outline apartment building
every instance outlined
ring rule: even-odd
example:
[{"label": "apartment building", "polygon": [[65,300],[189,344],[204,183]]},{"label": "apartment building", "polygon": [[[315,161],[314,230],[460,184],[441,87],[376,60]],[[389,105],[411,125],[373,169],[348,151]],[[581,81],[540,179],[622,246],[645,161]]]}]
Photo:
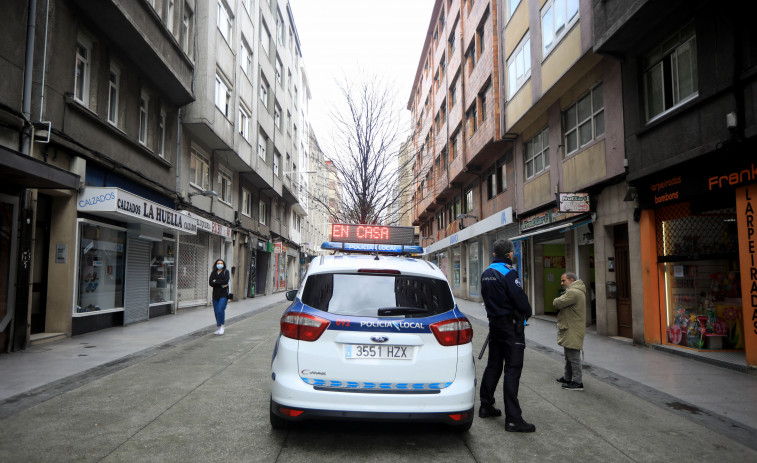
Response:
[{"label": "apartment building", "polygon": [[757,40],[740,7],[734,2],[643,1],[632,4],[610,0],[594,4],[594,46],[598,53],[620,58],[622,70],[625,143],[628,165],[626,201],[634,206],[634,219],[638,221],[642,245],[638,253],[644,271],[638,273],[643,289],[643,340],[648,343],[728,361],[742,368],[757,365],[757,335],[753,327],[757,312],[753,237],[757,174],[754,153],[757,131],[753,94],[757,86],[754,70],[757,65]]},{"label": "apartment building", "polygon": [[194,86],[198,100],[188,107],[183,119],[185,132],[183,168],[181,178],[182,208],[203,225],[195,238],[182,243],[181,266],[192,270],[179,280],[181,286],[180,303],[186,305],[206,304],[209,297],[205,281],[210,264],[217,258],[225,259],[232,272],[232,289],[238,297],[250,297],[286,289],[298,283],[301,216],[306,212],[301,207],[297,171],[307,153],[304,148],[307,140],[300,135],[305,125],[309,90],[303,69],[301,52],[289,2],[240,0],[236,1],[218,0],[198,5],[197,46],[197,69]]},{"label": "apartment building", "polygon": [[[3,268],[3,349],[22,349],[31,343],[147,319],[172,311],[176,292],[168,276],[179,235],[196,232],[184,223],[175,207],[175,194],[179,108],[192,101],[191,18],[195,2],[157,2],[59,0],[47,2],[14,2],[6,6],[10,21],[3,25],[6,32],[0,52],[5,63],[0,91],[3,117],[12,123],[2,125],[3,153],[2,185],[6,224],[26,223],[21,233],[9,229],[10,241],[3,241],[3,254],[13,257],[3,262],[19,262]],[[34,19],[33,41],[27,40],[26,25],[29,18]],[[12,152],[20,134],[22,156]],[[29,108],[19,108],[18,101],[29,102]],[[33,136],[24,141],[24,128]]]},{"label": "apartment building", "polygon": [[[639,270],[638,223],[633,221],[633,209],[622,199],[625,195],[621,68],[618,60],[593,53],[593,2],[577,0],[500,0],[436,1],[409,106],[414,115],[418,176],[416,224],[420,226],[427,254],[446,272],[456,295],[480,301],[480,275],[491,259],[491,244],[498,238],[511,238],[516,246],[516,264],[536,314],[556,313],[550,302],[558,295],[560,274],[575,271],[590,289],[587,298],[587,322],[596,321],[600,333],[632,337],[641,336],[644,327],[632,316],[643,311],[641,291],[632,294],[631,268]],[[622,301],[604,291],[609,281],[625,296]],[[443,92],[437,91],[445,75]]]}]

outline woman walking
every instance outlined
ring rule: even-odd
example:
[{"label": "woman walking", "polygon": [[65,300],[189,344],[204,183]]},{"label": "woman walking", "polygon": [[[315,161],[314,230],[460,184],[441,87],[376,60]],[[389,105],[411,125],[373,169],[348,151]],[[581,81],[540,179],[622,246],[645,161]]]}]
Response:
[{"label": "woman walking", "polygon": [[212,299],[215,316],[218,328],[213,334],[224,335],[225,314],[228,298],[228,292],[230,276],[229,272],[226,268],[225,262],[220,258],[215,262],[214,267],[211,271],[209,279],[209,284],[213,289]]}]

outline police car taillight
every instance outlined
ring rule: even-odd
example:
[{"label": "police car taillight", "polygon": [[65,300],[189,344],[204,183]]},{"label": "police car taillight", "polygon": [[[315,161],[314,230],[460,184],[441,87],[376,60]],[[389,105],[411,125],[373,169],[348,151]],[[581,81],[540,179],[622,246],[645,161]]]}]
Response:
[{"label": "police car taillight", "polygon": [[472,341],[473,333],[472,326],[466,318],[457,318],[438,322],[429,325],[438,342],[444,346],[452,346],[465,344]]},{"label": "police car taillight", "polygon": [[301,313],[288,313],[281,317],[280,324],[282,336],[298,340],[307,341],[314,341],[318,339],[329,325],[331,323],[327,320],[313,315]]}]

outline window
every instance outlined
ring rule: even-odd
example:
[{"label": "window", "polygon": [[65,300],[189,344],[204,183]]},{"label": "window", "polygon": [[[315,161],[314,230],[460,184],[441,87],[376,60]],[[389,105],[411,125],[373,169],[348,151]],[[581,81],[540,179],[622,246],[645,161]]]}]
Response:
[{"label": "window", "polygon": [[448,43],[449,53],[451,57],[456,45],[456,29],[457,23],[455,23],[449,36]]},{"label": "window", "polygon": [[496,172],[492,170],[486,174],[487,195],[487,199],[491,199],[496,196],[497,192]]},{"label": "window", "polygon": [[442,125],[446,123],[447,118],[446,109],[446,102],[445,100],[440,107],[439,115],[440,117],[440,122]]},{"label": "window", "polygon": [[284,22],[280,12],[277,12],[277,19],[276,28],[278,44],[282,46],[284,45]]},{"label": "window", "polygon": [[287,113],[287,133],[291,133],[292,124],[293,122],[291,114],[288,110]]},{"label": "window", "polygon": [[501,193],[505,191],[507,186],[507,175],[506,164],[505,160],[501,160],[503,161],[498,162],[496,170],[496,177],[497,193]]},{"label": "window", "polygon": [[568,108],[563,114],[563,122],[565,133],[565,152],[567,156],[604,134],[603,89],[602,83],[594,87],[583,97],[579,101]]},{"label": "window", "polygon": [[81,35],[77,38],[76,49],[76,61],[75,70],[74,93],[74,99],[80,103],[88,107],[89,103],[90,73],[92,46],[92,42],[87,38]]},{"label": "window", "polygon": [[287,77],[288,87],[289,92],[291,95],[292,83],[293,83],[292,78],[292,74],[290,69],[288,69]]},{"label": "window", "polygon": [[508,81],[508,98],[512,98],[530,77],[531,71],[530,38],[527,33],[524,38],[512,53],[510,58],[507,63]]},{"label": "window", "polygon": [[195,186],[203,190],[209,189],[209,169],[207,161],[194,149],[191,150],[190,165],[190,183]]},{"label": "window", "polygon": [[261,199],[259,202],[259,210],[258,215],[259,223],[263,225],[267,225],[267,219],[266,206],[265,202]]},{"label": "window", "polygon": [[217,25],[219,30],[227,43],[231,44],[232,40],[233,24],[232,20],[232,16],[229,10],[225,4],[223,0],[218,0],[218,6]]},{"label": "window", "polygon": [[457,76],[453,81],[453,82],[449,89],[449,105],[451,109],[455,106],[456,102],[457,80]]},{"label": "window", "polygon": [[219,172],[220,200],[225,203],[231,205],[232,199],[232,183],[231,176],[223,172]]},{"label": "window", "polygon": [[467,190],[465,194],[465,198],[464,213],[468,213],[473,211],[473,190],[472,188]]},{"label": "window", "polygon": [[258,143],[257,152],[259,157],[264,160],[266,159],[266,153],[267,137],[261,132],[259,132],[258,137]]},{"label": "window", "polygon": [[274,107],[274,123],[276,127],[280,132],[281,130],[281,109],[277,103],[276,103]]},{"label": "window", "polygon": [[541,10],[542,42],[543,59],[563,37],[572,24],[578,19],[578,8],[579,0],[548,0]]},{"label": "window", "polygon": [[239,110],[239,114],[238,127],[239,132],[245,140],[249,140],[249,127],[251,115],[249,110],[240,102]]},{"label": "window", "polygon": [[283,87],[282,78],[282,65],[281,61],[277,55],[276,59],[275,72],[275,77],[276,81],[279,85]]},{"label": "window", "polygon": [[268,108],[268,96],[269,86],[267,82],[264,78],[261,78],[261,80],[259,94],[260,99],[263,104],[264,107]]},{"label": "window", "polygon": [[458,154],[457,142],[458,138],[458,132],[460,131],[455,131],[455,132],[450,138],[450,154],[449,152],[450,158],[450,162],[456,158]]},{"label": "window", "polygon": [[248,217],[252,217],[252,195],[247,189],[243,188],[242,191],[242,204],[241,213]]},{"label": "window", "polygon": [[475,101],[471,106],[466,112],[467,123],[468,123],[469,136],[473,136],[476,131],[478,127],[478,123],[477,106]]},{"label": "window", "polygon": [[549,165],[549,130],[548,127],[524,144],[523,148],[523,152],[525,171],[525,178],[529,179],[545,170]]},{"label": "window", "polygon": [[182,49],[186,54],[190,54],[191,49],[190,48],[192,42],[191,38],[192,28],[192,22],[193,14],[191,9],[188,3],[185,3],[184,6],[182,23],[181,40]]},{"label": "window", "polygon": [[148,132],[147,128],[148,120],[149,98],[146,93],[143,92],[140,96],[139,105],[139,123],[138,140],[141,145],[146,145],[147,141]]},{"label": "window", "polygon": [[215,103],[218,109],[228,118],[230,117],[231,95],[230,87],[226,80],[218,73],[216,74],[215,97]]},{"label": "window", "polygon": [[672,36],[645,58],[644,83],[644,90],[646,117],[647,121],[651,121],[657,116],[698,96],[697,49],[695,30],[693,22]]},{"label": "window", "polygon": [[261,33],[260,38],[261,45],[266,55],[269,55],[270,43],[271,36],[266,24],[265,21],[262,21]]},{"label": "window", "polygon": [[281,208],[279,207],[279,203],[277,199],[273,199],[272,202],[272,212],[275,212],[275,218],[278,220],[282,219],[281,218]]},{"label": "window", "polygon": [[166,13],[166,25],[169,31],[172,33],[174,32],[174,14],[175,0],[167,0]]},{"label": "window", "polygon": [[111,66],[109,73],[108,105],[107,116],[109,122],[114,125],[118,126],[119,84],[120,86],[120,71],[116,66]]},{"label": "window", "polygon": [[440,60],[439,70],[440,78],[441,80],[442,78],[443,81],[446,70],[446,56],[443,54]]},{"label": "window", "polygon": [[520,4],[521,0],[506,0],[506,6],[507,10],[506,13],[506,17],[509,21],[509,19],[514,13],[519,4]]},{"label": "window", "polygon": [[473,40],[470,45],[466,51],[465,55],[467,63],[468,71],[470,75],[475,67],[476,63],[475,44],[475,40]]},{"label": "window", "polygon": [[[78,272],[78,285],[74,313],[85,315],[111,309],[123,307],[125,290],[124,278],[126,258],[125,252],[127,237],[126,229],[79,221],[78,226],[79,240],[77,252],[79,265]],[[111,275],[106,274],[106,268]]]},{"label": "window", "polygon": [[491,82],[488,82],[485,87],[478,95],[478,112],[480,116],[480,122],[482,123],[486,120],[487,112],[486,114],[487,106],[487,94],[491,86]]},{"label": "window", "polygon": [[273,170],[274,174],[278,177],[280,177],[280,173],[279,169],[281,156],[280,153],[276,152],[273,158]]},{"label": "window", "polygon": [[249,77],[252,67],[252,63],[253,55],[251,49],[249,45],[243,36],[241,42],[240,61],[240,65],[244,73]]},{"label": "window", "polygon": [[248,14],[251,12],[251,6],[252,0],[242,0],[242,3],[244,7]]},{"label": "window", "polygon": [[166,115],[165,111],[161,110],[159,117],[158,126],[158,137],[157,154],[161,157],[165,157],[165,148],[166,126]]},{"label": "window", "polygon": [[485,30],[486,22],[488,18],[488,9],[482,18],[481,22],[478,27],[476,32],[477,50],[477,57],[480,59],[485,49]]}]

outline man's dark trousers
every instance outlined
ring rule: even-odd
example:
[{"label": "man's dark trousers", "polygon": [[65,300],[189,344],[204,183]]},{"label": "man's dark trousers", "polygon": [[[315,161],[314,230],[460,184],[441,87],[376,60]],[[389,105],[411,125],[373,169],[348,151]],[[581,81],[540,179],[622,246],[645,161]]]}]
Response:
[{"label": "man's dark trousers", "polygon": [[494,393],[504,367],[504,375],[503,386],[506,423],[520,423],[522,419],[522,413],[518,399],[519,382],[524,361],[525,341],[524,331],[521,319],[518,327],[511,314],[489,320],[490,337],[488,362],[483,374],[480,390],[481,405],[495,405]]}]

